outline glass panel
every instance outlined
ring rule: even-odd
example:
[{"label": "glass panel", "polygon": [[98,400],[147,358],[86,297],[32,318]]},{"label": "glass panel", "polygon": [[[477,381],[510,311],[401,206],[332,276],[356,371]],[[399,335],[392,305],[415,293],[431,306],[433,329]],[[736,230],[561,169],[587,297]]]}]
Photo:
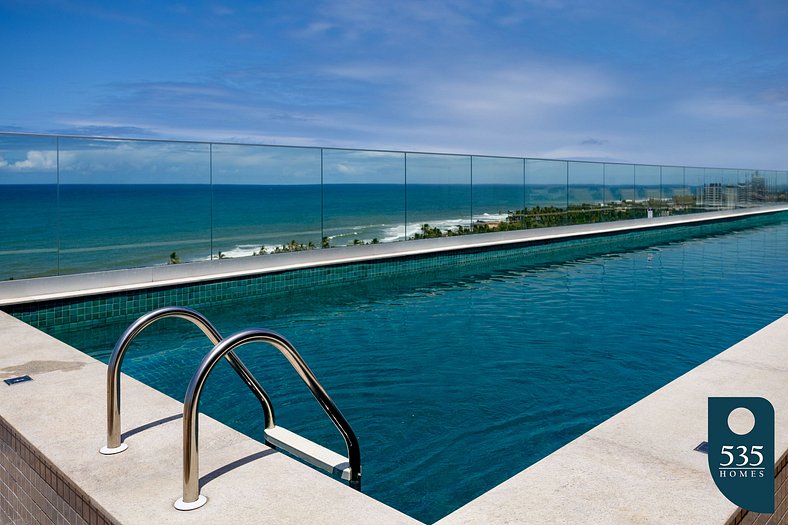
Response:
[{"label": "glass panel", "polygon": [[684,179],[684,167],[664,166],[661,169],[661,194],[667,208],[666,213],[675,214],[685,213],[694,205],[694,198],[687,189]]},{"label": "glass panel", "polygon": [[472,194],[473,228],[474,232],[482,232],[502,231],[522,228],[523,209],[525,205],[524,200],[524,159],[489,157],[472,157],[472,170],[473,189]]},{"label": "glass panel", "polygon": [[434,237],[466,233],[471,223],[471,166],[470,157],[466,156],[427,154],[410,154],[406,155],[407,175],[407,232],[408,238]]},{"label": "glass panel", "polygon": [[738,170],[729,168],[725,168],[721,170],[722,176],[722,182],[727,186],[738,186]]},{"label": "glass panel", "polygon": [[723,179],[727,198],[726,207],[734,208],[746,205],[746,192],[744,186],[739,183],[739,170],[726,168],[722,170]]},{"label": "glass panel", "polygon": [[704,168],[704,182],[707,184],[722,184],[723,182],[722,170],[717,168]]},{"label": "glass panel", "polygon": [[634,165],[624,164],[604,164],[604,170],[605,192],[605,203],[614,204],[620,204],[628,201],[630,202],[635,200],[634,185]]},{"label": "glass panel", "polygon": [[405,182],[405,153],[366,151],[353,151],[325,149],[323,153],[323,229],[326,243],[332,246],[340,246],[356,244],[375,244],[406,239]]},{"label": "glass panel", "polygon": [[739,203],[742,206],[752,206],[754,202],[754,197],[753,176],[756,173],[752,170],[738,170]]},{"label": "glass panel", "polygon": [[0,226],[0,280],[28,278],[57,274],[58,269],[57,182],[57,139],[53,137],[0,136]]},{"label": "glass panel", "polygon": [[703,201],[705,180],[704,169],[702,168],[687,167],[685,170],[685,184],[690,195],[692,195],[694,199],[694,204],[691,211],[703,211],[705,205]]},{"label": "glass panel", "polygon": [[775,191],[775,200],[779,202],[788,202],[788,171],[781,171],[783,172],[778,172]]},{"label": "glass panel", "polygon": [[635,165],[635,179],[636,201],[644,202],[648,201],[649,205],[661,200],[661,182],[660,167],[652,165]]},{"label": "glass panel", "polygon": [[569,208],[567,217],[569,224],[581,224],[611,220],[604,212],[604,167],[603,163],[579,162],[569,162],[568,168],[569,172],[568,189]]},{"label": "glass panel", "polygon": [[778,181],[778,171],[763,170],[757,173],[763,178],[764,196],[764,202],[770,203],[776,201],[778,197],[780,189],[780,185]]},{"label": "glass panel", "polygon": [[632,206],[632,216],[636,218],[651,216],[662,216],[665,207],[661,197],[661,180],[660,167],[652,165],[635,165],[635,202]]},{"label": "glass panel", "polygon": [[61,273],[69,273],[156,265],[207,259],[210,253],[210,214],[209,147],[205,144],[83,139],[60,139]]},{"label": "glass panel", "polygon": [[213,257],[218,258],[246,256],[286,251],[298,251],[320,247],[322,234],[320,149],[240,145],[212,145],[213,214]]},{"label": "glass panel", "polygon": [[649,208],[658,215],[788,202],[788,171],[641,165],[433,154],[245,145],[216,145],[158,141],[43,137],[0,134],[0,280],[312,249],[332,245],[372,244],[406,239],[643,217]]},{"label": "glass panel", "polygon": [[704,208],[709,209],[720,209],[726,207],[728,196],[724,181],[723,170],[716,168],[704,168],[704,180],[702,198]]},{"label": "glass panel", "polygon": [[525,219],[527,228],[536,227],[555,226],[563,224],[568,195],[567,190],[567,161],[542,160],[538,159],[526,159],[526,203],[527,209]]}]

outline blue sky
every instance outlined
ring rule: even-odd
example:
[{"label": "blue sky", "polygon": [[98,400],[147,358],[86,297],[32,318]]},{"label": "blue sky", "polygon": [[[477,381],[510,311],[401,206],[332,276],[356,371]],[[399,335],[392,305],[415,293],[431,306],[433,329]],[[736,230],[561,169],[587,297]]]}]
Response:
[{"label": "blue sky", "polygon": [[0,131],[11,131],[392,149],[633,162],[784,169],[788,166],[788,2],[784,0],[702,2],[533,0],[529,1],[341,1],[167,2],[0,1]]}]

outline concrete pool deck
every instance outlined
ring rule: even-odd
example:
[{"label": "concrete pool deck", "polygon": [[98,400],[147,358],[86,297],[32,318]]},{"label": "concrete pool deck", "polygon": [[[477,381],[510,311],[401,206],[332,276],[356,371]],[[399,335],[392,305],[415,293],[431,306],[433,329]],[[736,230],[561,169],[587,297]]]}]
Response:
[{"label": "concrete pool deck", "polygon": [[312,268],[370,262],[466,250],[513,247],[531,244],[548,243],[589,237],[703,224],[788,211],[788,203],[751,208],[735,209],[673,216],[522,230],[356,246],[337,247],[254,257],[246,257],[168,265],[7,281],[0,282],[0,306],[117,293],[126,291],[184,285]]}]

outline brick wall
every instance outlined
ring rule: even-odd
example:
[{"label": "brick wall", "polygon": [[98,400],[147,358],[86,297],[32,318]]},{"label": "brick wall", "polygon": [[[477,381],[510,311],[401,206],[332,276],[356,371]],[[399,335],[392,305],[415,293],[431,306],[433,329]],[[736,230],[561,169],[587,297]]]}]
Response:
[{"label": "brick wall", "polygon": [[727,521],[726,525],[788,525],[788,482],[788,468],[785,468],[788,463],[788,451],[781,458],[775,467],[775,512],[772,514],[763,514],[747,511],[741,508]]},{"label": "brick wall", "polygon": [[18,525],[36,524],[47,525],[106,525],[115,523],[106,513],[96,507],[84,493],[70,481],[36,449],[32,446],[0,417],[0,523]]}]

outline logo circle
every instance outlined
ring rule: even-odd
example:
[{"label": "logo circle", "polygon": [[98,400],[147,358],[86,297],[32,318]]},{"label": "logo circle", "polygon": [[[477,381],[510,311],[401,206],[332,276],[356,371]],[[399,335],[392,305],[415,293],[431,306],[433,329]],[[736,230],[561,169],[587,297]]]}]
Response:
[{"label": "logo circle", "polygon": [[730,412],[727,422],[731,431],[738,435],[745,435],[751,432],[755,425],[755,418],[753,414],[749,409],[743,407],[739,407]]}]

